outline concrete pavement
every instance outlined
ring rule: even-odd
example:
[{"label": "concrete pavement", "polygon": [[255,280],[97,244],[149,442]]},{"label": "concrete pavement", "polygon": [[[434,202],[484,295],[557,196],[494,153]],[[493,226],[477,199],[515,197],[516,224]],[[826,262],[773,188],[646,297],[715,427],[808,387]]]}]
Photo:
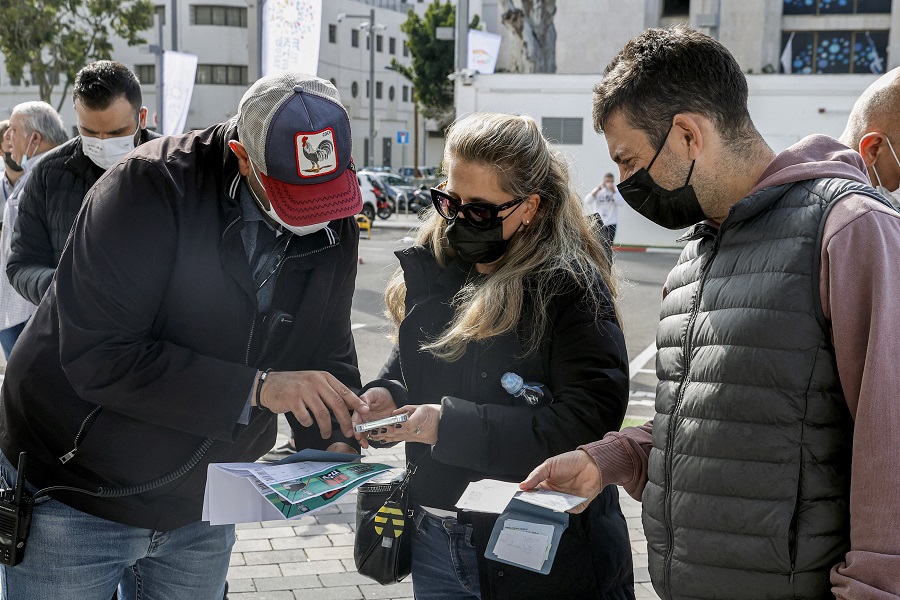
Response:
[{"label": "concrete pavement", "polygon": [[[353,556],[356,493],[341,498],[324,512],[302,518],[298,521],[237,525],[237,536],[228,577],[231,600],[411,600],[413,596],[411,580],[390,586],[382,586],[356,573]],[[634,564],[637,600],[659,599],[649,582],[646,545],[640,521],[640,505],[620,489],[622,508],[629,526]],[[363,460],[401,466],[405,463],[402,444],[394,448],[371,451]],[[287,439],[280,436],[279,444]]]}]

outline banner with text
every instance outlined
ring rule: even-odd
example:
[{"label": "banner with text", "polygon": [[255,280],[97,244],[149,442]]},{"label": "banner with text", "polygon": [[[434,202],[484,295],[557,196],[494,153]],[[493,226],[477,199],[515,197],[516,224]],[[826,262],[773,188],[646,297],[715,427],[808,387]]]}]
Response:
[{"label": "banner with text", "polygon": [[262,74],[267,75],[290,71],[317,75],[322,14],[322,0],[268,0],[264,7],[262,39]]},{"label": "banner with text", "polygon": [[184,130],[193,92],[198,62],[198,57],[191,54],[166,50],[163,54],[163,113],[159,129],[166,135],[181,134]]}]

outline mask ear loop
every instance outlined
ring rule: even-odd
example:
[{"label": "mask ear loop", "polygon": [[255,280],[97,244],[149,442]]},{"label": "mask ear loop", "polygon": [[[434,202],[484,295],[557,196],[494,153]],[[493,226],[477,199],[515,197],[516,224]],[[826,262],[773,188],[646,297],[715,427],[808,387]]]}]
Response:
[{"label": "mask ear loop", "polygon": [[672,127],[674,126],[674,121],[670,126],[661,143],[657,149],[655,154],[653,158],[650,162],[646,169],[647,173],[650,170],[664,147],[671,132]]}]

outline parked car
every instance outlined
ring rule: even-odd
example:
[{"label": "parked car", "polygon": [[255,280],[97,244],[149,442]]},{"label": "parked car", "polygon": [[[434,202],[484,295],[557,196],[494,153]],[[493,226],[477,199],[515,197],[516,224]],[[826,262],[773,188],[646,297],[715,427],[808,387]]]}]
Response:
[{"label": "parked car", "polygon": [[361,171],[356,174],[362,191],[363,207],[361,213],[367,217],[370,221],[374,221],[376,215],[380,218],[385,219],[389,218],[394,211],[395,204],[391,201],[388,195],[386,186],[378,179],[374,173]]},{"label": "parked car", "polygon": [[[436,167],[419,166],[419,179],[434,179],[438,177],[438,168]],[[416,178],[415,169],[413,166],[403,166],[398,171],[399,175],[410,180]]]},{"label": "parked car", "polygon": [[[407,210],[407,198],[414,195],[417,189],[408,179],[393,173],[360,171],[372,176],[383,184],[390,199],[397,212],[402,212]],[[414,201],[410,206],[409,210],[412,212],[419,212]]]}]

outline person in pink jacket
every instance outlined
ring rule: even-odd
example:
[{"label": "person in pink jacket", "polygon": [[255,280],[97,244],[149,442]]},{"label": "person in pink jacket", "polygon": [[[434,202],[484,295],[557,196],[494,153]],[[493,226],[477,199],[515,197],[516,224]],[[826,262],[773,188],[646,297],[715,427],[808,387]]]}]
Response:
[{"label": "person in pink jacket", "polygon": [[[863,157],[832,138],[814,134],[776,155],[765,143],[746,114],[746,83],[731,55],[717,41],[687,29],[647,30],[629,42],[608,67],[594,94],[595,129],[605,134],[611,157],[620,165],[623,197],[646,217],[675,229],[701,220],[689,233],[690,240],[665,285],[658,341],[657,417],[641,426],[628,428],[543,462],[521,484],[522,489],[545,488],[588,497],[581,510],[608,484],[620,485],[643,504],[652,582],[662,598],[823,598],[884,600],[900,598],[900,418],[900,372],[897,368],[900,322],[900,214],[870,187],[867,170],[879,172],[881,191],[897,188],[900,169],[887,142],[897,129],[890,118],[872,136],[865,113],[897,115],[895,71],[873,84],[854,111],[844,141],[863,151]],[[797,325],[753,329],[754,320],[722,308],[729,303],[746,307],[746,298],[730,295],[729,284],[746,277],[791,282],[796,253],[809,252],[807,294],[782,293],[778,303],[750,307],[761,320],[791,307],[811,305],[821,326],[821,342],[809,378],[828,382],[817,396],[807,395],[807,411],[796,415],[797,427],[780,429],[781,437],[768,433],[784,405],[766,402],[766,391],[789,398],[788,383],[770,376],[809,348],[783,352],[777,341],[797,335],[806,317],[798,310]],[[783,558],[783,569],[746,570],[740,577],[678,577],[706,561],[718,570],[743,567],[726,562],[745,555],[751,563],[753,536],[721,538],[727,543],[707,543],[730,527],[734,530],[761,528],[774,538],[785,532],[785,543],[768,546],[773,563]],[[779,445],[798,448],[800,473],[794,511],[780,512],[777,498],[761,520],[740,510],[766,497],[783,482],[782,463],[773,458]],[[837,553],[798,552],[797,530],[821,528],[832,517],[842,525],[811,539],[838,538]],[[845,435],[817,452],[805,452],[825,431],[823,413],[829,410],[846,423]],[[742,113],[730,122],[716,93],[743,89]],[[802,242],[784,253],[771,231],[789,229],[797,222]],[[837,507],[837,518],[819,510],[804,494],[828,495]],[[727,405],[727,389],[750,388],[739,407]],[[675,328],[678,306],[697,307],[683,329]],[[685,515],[699,488],[709,493],[701,510]],[[740,343],[761,337],[774,347],[748,349]],[[722,262],[729,257],[760,260],[759,271],[748,272],[750,261]],[[823,490],[809,491],[813,481],[845,482]],[[806,235],[804,219],[819,220],[818,234]],[[756,477],[754,463],[770,466],[773,477]],[[769,216],[768,227],[741,227]],[[765,595],[761,588],[770,583],[783,591]],[[665,506],[658,521],[648,504]],[[775,196],[774,204],[759,209],[760,199]],[[741,288],[755,301],[752,284]],[[669,538],[650,533],[664,529],[667,525]],[[646,113],[663,106],[666,113]]]}]

